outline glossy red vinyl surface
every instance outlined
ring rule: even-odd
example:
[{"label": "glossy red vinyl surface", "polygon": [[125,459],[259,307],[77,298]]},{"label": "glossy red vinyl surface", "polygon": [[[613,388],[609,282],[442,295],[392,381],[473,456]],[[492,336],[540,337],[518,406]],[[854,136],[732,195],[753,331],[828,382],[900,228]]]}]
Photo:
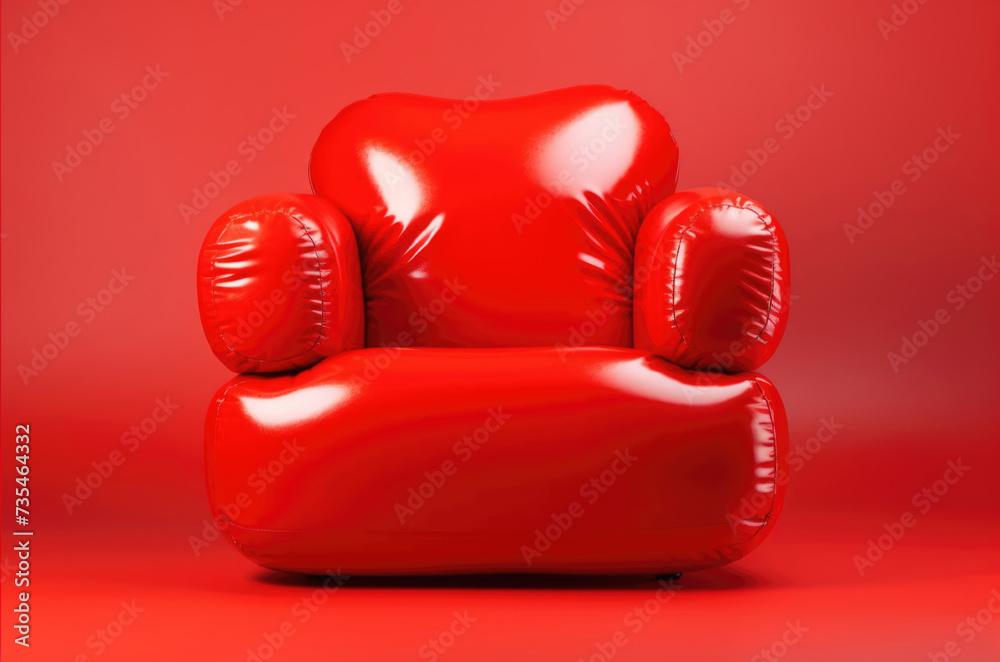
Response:
[{"label": "glossy red vinyl surface", "polygon": [[[364,270],[368,346],[399,343],[400,334],[408,334],[414,346],[496,347],[586,344],[629,347],[632,342],[630,284],[636,233],[646,212],[676,189],[678,151],[669,127],[661,114],[632,93],[603,86],[583,86],[514,99],[459,101],[398,94],[377,95],[347,107],[323,130],[312,152],[310,175],[316,193],[334,202],[347,216],[357,233]],[[483,99],[492,93],[486,79],[476,93]]]},{"label": "glossy red vinyl surface", "polygon": [[200,253],[198,265],[198,296],[203,328],[215,355],[234,372],[278,372],[312,364],[326,356],[363,346],[363,304],[358,254],[352,230],[340,213],[328,202],[315,196],[284,193],[260,196],[240,203],[223,214],[210,228]]},{"label": "glossy red vinyl surface", "polygon": [[636,245],[635,308],[635,347],[650,350],[685,368],[734,372],[758,369],[775,351],[787,324],[790,291],[788,247],[782,228],[760,204],[739,193],[715,188],[704,188],[676,193],[653,209],[644,221]]},{"label": "glossy red vinyl surface", "polygon": [[[671,572],[720,566],[745,555],[767,535],[781,508],[786,437],[783,408],[773,386],[754,373],[728,374],[760,365],[777,345],[787,316],[787,247],[774,220],[755,202],[730,191],[703,188],[674,195],[678,151],[663,116],[630,92],[590,85],[463,109],[460,102],[409,95],[378,95],[347,107],[324,129],[313,151],[310,172],[318,197],[277,194],[239,204],[216,221],[202,250],[199,269],[202,322],[217,354],[233,371],[265,373],[306,369],[298,374],[238,377],[221,389],[209,413],[205,439],[210,495],[218,525],[247,557],[269,568],[307,573],[390,574],[461,572]],[[733,357],[717,371],[706,361],[727,348]]]},{"label": "glossy red vinyl surface", "polygon": [[770,383],[754,373],[709,378],[637,350],[613,348],[456,349],[380,348],[343,353],[294,376],[238,377],[219,391],[206,422],[206,448],[212,505],[222,529],[244,554],[268,568],[321,574],[334,567],[345,574],[398,574],[456,572],[671,572],[718,566],[743,556],[767,535],[782,504],[787,436],[783,405]]}]

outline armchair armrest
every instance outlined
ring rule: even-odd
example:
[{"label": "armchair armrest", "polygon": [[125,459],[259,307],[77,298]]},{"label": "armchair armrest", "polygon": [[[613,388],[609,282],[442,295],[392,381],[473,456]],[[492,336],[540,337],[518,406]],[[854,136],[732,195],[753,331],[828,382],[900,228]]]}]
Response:
[{"label": "armchair armrest", "polygon": [[209,230],[198,259],[198,298],[202,326],[213,351],[223,364],[235,372],[279,372],[308,366],[337,353],[364,346],[364,308],[359,257],[355,237],[349,222],[331,203],[316,196],[284,193],[256,197],[238,204],[218,218]]},{"label": "armchair armrest", "polygon": [[642,222],[636,244],[634,286],[634,346],[659,355],[680,366],[692,369],[735,372],[757,369],[772,356],[786,327],[790,292],[788,246],[780,226],[761,205],[741,194],[721,189],[707,188],[677,193],[654,207]]}]

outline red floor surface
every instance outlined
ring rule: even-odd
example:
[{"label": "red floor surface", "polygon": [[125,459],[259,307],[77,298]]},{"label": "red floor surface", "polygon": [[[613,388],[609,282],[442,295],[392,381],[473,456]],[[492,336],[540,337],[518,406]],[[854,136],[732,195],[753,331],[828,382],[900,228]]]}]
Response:
[{"label": "red floor surface", "polygon": [[[923,521],[862,578],[850,562],[870,531],[857,529],[854,543],[835,542],[820,533],[794,538],[789,525],[753,558],[729,568],[690,574],[663,592],[653,580],[636,578],[496,577],[399,579],[347,578],[342,585],[289,577],[253,568],[225,544],[215,545],[196,561],[181,537],[134,542],[134,532],[72,541],[63,536],[39,538],[32,655],[17,659],[200,660],[406,660],[593,660],[736,659],[917,660],[956,641],[963,660],[995,660],[1000,647],[1000,580],[996,556],[1000,535]],[[124,602],[139,612],[133,623],[117,629]],[[446,633],[459,616],[468,627],[453,639]],[[4,633],[4,656],[11,652],[9,631]],[[434,639],[443,644],[437,654],[431,646]],[[970,617],[973,623],[955,632]]]},{"label": "red floor surface", "polygon": [[[48,533],[41,529],[34,537],[31,654],[14,651],[8,627],[2,642],[5,658],[51,660],[494,660],[779,660],[945,660],[947,646],[964,660],[995,660],[1000,650],[1000,527],[996,526],[994,486],[998,453],[983,440],[954,459],[943,453],[938,473],[881,456],[851,477],[840,462],[855,449],[826,447],[824,463],[806,464],[791,487],[787,509],[773,536],[747,559],[722,569],[686,575],[674,584],[660,585],[651,578],[490,576],[438,578],[345,578],[342,583],[278,574],[255,567],[220,538],[194,554],[187,536],[199,534],[195,520],[163,530],[92,527]],[[912,497],[944,476],[950,458],[970,468],[933,503],[913,505]],[[864,481],[893,464],[900,466],[895,482],[866,493],[851,493],[854,481]],[[4,620],[13,608],[12,576],[4,574]],[[905,511],[914,516],[898,540],[878,536],[899,531]],[[882,546],[881,554],[869,550],[869,539]]]}]

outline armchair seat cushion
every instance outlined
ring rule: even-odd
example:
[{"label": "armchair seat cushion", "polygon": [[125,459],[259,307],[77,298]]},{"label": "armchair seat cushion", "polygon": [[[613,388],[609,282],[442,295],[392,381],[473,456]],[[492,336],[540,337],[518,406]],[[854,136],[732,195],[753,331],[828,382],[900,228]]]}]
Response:
[{"label": "armchair seat cushion", "polygon": [[511,572],[668,573],[719,566],[745,555],[767,535],[781,507],[787,426],[781,401],[770,382],[755,373],[713,375],[685,370],[647,352],[626,348],[385,348],[362,349],[335,355],[294,376],[238,376],[218,392],[205,425],[210,500],[218,525],[244,555],[267,568],[306,573],[387,574]]}]

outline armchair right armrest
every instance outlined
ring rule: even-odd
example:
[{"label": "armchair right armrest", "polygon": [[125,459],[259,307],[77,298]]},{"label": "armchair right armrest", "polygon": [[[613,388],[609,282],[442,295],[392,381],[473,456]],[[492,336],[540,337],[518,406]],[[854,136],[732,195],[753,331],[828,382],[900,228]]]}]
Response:
[{"label": "armchair right armrest", "polygon": [[653,208],[642,222],[636,243],[634,284],[634,347],[655,353],[684,368],[722,372],[754,371],[772,356],[786,327],[790,295],[788,245],[780,226],[762,206],[742,194],[717,188],[703,188],[674,194]]}]

